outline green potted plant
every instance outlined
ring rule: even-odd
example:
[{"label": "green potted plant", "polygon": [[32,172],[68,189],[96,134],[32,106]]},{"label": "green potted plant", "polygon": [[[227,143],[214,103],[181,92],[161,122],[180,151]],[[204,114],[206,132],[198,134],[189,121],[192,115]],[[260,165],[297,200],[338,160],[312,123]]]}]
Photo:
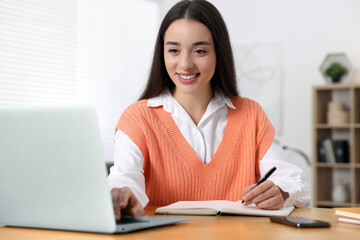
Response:
[{"label": "green potted plant", "polygon": [[334,62],[325,70],[325,75],[331,78],[333,82],[333,83],[337,83],[341,81],[342,76],[346,75],[348,72],[348,70],[342,65],[340,63]]}]

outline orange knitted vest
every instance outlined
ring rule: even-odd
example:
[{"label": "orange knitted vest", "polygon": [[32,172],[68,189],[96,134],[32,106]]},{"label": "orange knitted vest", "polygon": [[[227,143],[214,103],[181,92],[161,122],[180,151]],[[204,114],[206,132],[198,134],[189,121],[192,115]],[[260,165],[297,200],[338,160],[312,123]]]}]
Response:
[{"label": "orange knitted vest", "polygon": [[168,112],[164,111],[162,107],[148,107],[146,99],[133,104],[124,111],[116,127],[129,136],[142,152],[144,159],[144,172],[146,193],[149,199],[149,205],[165,205],[182,200],[217,200],[221,199],[234,201],[242,199],[242,193],[244,188],[256,182],[259,177],[259,162],[272,143],[275,134],[274,129],[260,105],[253,101],[242,97],[230,98],[236,109],[228,108],[228,119],[222,140],[215,154],[207,165],[202,162],[183,136]]}]

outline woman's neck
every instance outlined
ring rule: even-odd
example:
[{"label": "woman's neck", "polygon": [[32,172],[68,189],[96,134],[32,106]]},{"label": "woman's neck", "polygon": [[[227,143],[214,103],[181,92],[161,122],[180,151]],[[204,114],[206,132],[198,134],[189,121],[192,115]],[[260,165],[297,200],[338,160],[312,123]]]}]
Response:
[{"label": "woman's neck", "polygon": [[187,112],[196,125],[199,123],[202,117],[205,113],[208,105],[211,100],[213,97],[213,93],[212,89],[203,93],[193,94],[189,94],[177,92],[175,88],[172,92],[173,97],[174,97]]}]

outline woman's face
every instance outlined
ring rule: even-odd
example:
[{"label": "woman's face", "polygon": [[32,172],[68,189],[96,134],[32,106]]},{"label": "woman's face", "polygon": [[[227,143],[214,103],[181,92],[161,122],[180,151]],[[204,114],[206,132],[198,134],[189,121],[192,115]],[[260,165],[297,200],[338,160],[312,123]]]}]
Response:
[{"label": "woman's face", "polygon": [[185,94],[208,94],[212,91],[210,81],[215,71],[216,65],[216,54],[212,35],[209,29],[203,24],[197,21],[191,20],[181,19],[173,22],[166,31],[164,37],[164,59],[166,68],[169,75],[175,85],[174,95]]}]

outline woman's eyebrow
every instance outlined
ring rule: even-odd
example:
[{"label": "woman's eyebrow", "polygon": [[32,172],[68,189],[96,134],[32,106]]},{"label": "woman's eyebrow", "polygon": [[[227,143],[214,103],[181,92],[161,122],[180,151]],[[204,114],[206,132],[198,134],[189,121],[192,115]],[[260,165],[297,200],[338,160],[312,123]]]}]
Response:
[{"label": "woman's eyebrow", "polygon": [[192,44],[193,46],[206,45],[211,45],[210,42],[206,41],[200,41],[196,42]]},{"label": "woman's eyebrow", "polygon": [[[199,42],[195,42],[191,45],[195,46],[204,45],[211,45],[210,42],[206,41],[197,41]],[[181,43],[172,41],[168,41],[164,44],[167,45],[181,46],[180,45],[180,44]]]},{"label": "woman's eyebrow", "polygon": [[164,44],[167,45],[173,45],[178,46],[181,45],[177,42],[172,41],[168,41]]}]

